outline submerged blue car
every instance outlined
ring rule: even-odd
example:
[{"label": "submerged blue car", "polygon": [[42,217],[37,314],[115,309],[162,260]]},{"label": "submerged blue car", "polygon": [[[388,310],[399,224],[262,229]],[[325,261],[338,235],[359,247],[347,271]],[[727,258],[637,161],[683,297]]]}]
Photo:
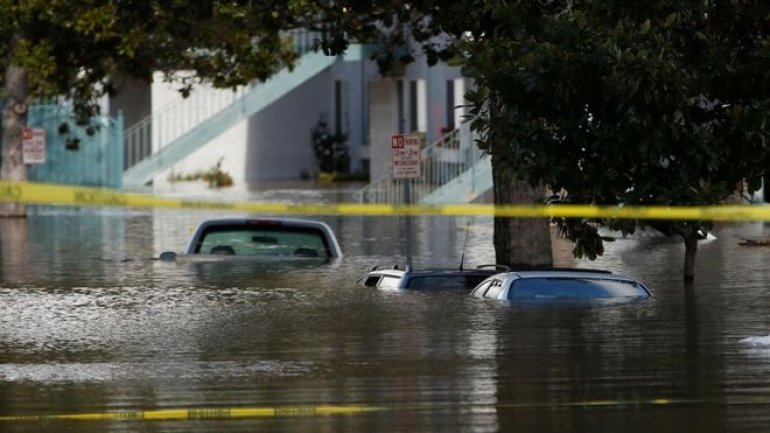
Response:
[{"label": "submerged blue car", "polygon": [[584,271],[578,270],[562,271],[537,270],[533,271],[518,271],[499,273],[489,277],[476,286],[471,292],[471,296],[478,298],[514,302],[541,301],[606,301],[610,300],[617,301],[644,300],[651,297],[651,293],[646,285],[641,282],[630,277],[615,274],[605,271]]}]

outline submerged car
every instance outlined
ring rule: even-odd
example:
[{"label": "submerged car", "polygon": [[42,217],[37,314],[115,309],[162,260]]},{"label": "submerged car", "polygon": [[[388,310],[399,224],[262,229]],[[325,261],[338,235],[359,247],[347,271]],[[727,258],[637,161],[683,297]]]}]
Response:
[{"label": "submerged car", "polygon": [[469,291],[486,278],[509,268],[499,265],[484,265],[470,269],[437,269],[413,270],[409,265],[401,269],[398,265],[388,268],[381,268],[376,266],[357,280],[357,286],[362,287],[369,287],[392,291],[407,290],[460,290]]},{"label": "submerged car", "polygon": [[[205,221],[199,224],[190,238],[182,257],[249,258],[290,258],[333,259],[342,257],[342,252],[334,233],[328,225],[320,221],[285,218],[226,218]],[[163,260],[174,260],[179,256],[172,252],[165,252],[159,257]]]},{"label": "submerged car", "polygon": [[651,293],[645,284],[633,278],[604,271],[565,270],[561,271],[549,270],[534,270],[532,271],[516,271],[501,273],[491,276],[483,281],[471,291],[471,296],[478,298],[512,302],[523,301],[548,301],[625,300],[643,300],[651,297]]}]

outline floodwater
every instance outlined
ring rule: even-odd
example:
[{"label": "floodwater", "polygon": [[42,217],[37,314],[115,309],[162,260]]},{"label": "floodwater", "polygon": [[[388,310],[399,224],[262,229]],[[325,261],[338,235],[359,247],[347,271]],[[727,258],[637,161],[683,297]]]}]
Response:
[{"label": "floodwater", "polygon": [[[770,247],[738,247],[739,238],[770,236],[770,228],[762,223],[718,224],[715,238],[699,245],[696,282],[688,288],[682,282],[683,245],[657,236],[639,236],[607,244],[605,256],[594,262],[572,260],[565,245],[557,245],[559,265],[606,268],[645,280],[655,295],[647,302],[608,307],[504,306],[454,293],[388,293],[356,288],[353,281],[374,264],[404,263],[404,220],[394,217],[318,217],[335,228],[346,256],[339,262],[316,268],[215,263],[193,265],[152,260],[165,250],[180,250],[197,221],[221,215],[205,211],[35,208],[25,221],[0,220],[0,432],[497,432],[708,432],[767,431],[770,420],[770,269]],[[494,262],[490,218],[419,217],[415,222],[414,262],[417,267],[459,265],[464,243],[466,267]],[[278,190],[253,195],[260,200],[350,201],[346,191]],[[115,420],[11,419],[7,417],[113,413],[142,411],[144,419]],[[152,411],[209,409],[214,419],[150,419]],[[255,409],[242,419],[234,417],[238,409]],[[279,408],[266,416],[254,408]],[[326,414],[323,407],[335,407],[340,413]]]}]

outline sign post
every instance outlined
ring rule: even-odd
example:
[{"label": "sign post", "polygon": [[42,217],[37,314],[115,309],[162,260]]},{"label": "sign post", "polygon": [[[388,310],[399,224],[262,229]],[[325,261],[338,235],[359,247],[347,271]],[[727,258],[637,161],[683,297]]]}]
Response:
[{"label": "sign post", "polygon": [[[391,141],[392,171],[394,179],[399,179],[403,181],[403,200],[405,205],[412,205],[412,196],[411,189],[412,179],[421,177],[421,150],[422,136],[414,134],[407,135],[401,134],[392,135]],[[412,267],[413,236],[412,221],[412,216],[405,216],[406,232],[406,256],[407,266]]]}]

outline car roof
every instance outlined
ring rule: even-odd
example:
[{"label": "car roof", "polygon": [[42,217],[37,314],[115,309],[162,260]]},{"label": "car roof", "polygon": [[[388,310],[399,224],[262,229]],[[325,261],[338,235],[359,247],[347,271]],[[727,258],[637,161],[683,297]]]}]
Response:
[{"label": "car roof", "polygon": [[492,279],[506,280],[519,279],[553,278],[566,279],[594,279],[619,281],[635,283],[640,285],[649,291],[646,285],[642,282],[634,278],[625,275],[615,274],[608,271],[590,269],[586,270],[580,270],[576,268],[569,268],[571,269],[553,270],[514,271],[499,273],[488,277],[485,281]]},{"label": "car roof", "polygon": [[308,227],[319,227],[330,228],[327,224],[321,221],[292,218],[260,217],[225,217],[227,218],[222,218],[206,220],[198,224],[198,227],[210,226],[243,224],[244,223],[261,223],[259,222]]},{"label": "car roof", "polygon": [[[371,268],[367,275],[385,275],[402,277],[407,274],[411,276],[467,274],[488,274],[490,277],[494,275],[516,274],[521,278],[538,278],[555,276],[570,277],[584,276],[584,277],[600,275],[606,276],[613,275],[623,278],[629,278],[613,274],[609,271],[605,270],[586,268],[570,268],[527,266],[517,266],[512,270],[504,265],[482,265],[477,267],[465,268],[437,268],[415,269],[409,266],[403,267],[396,265],[389,267],[382,267],[378,265]],[[502,272],[499,268],[510,269]]]},{"label": "car roof", "polygon": [[406,271],[411,275],[441,275],[464,274],[487,274],[492,275],[498,272],[498,270],[490,269],[478,269],[474,268],[468,269],[443,269],[438,268],[434,269],[430,269],[416,270]]},{"label": "car roof", "polygon": [[535,271],[513,271],[504,274],[512,274],[520,278],[581,278],[604,279],[627,281],[637,281],[630,277],[612,273],[605,271],[600,271],[590,270],[586,271],[576,270],[561,270],[557,271],[553,270],[539,270]]},{"label": "car roof", "polygon": [[499,272],[499,269],[471,268],[430,268],[415,270],[408,266],[404,269],[395,266],[390,268],[380,268],[379,266],[375,266],[366,273],[368,275],[382,275],[397,276],[401,277],[406,275],[411,276],[441,275],[470,274],[492,275]]},{"label": "car roof", "polygon": [[485,283],[496,280],[502,280],[505,290],[513,290],[513,283],[518,280],[550,279],[567,280],[571,279],[578,280],[595,280],[614,281],[636,285],[642,289],[646,294],[646,299],[653,295],[648,286],[644,283],[634,278],[624,275],[610,273],[612,272],[591,269],[585,270],[581,270],[577,268],[557,271],[540,270],[534,271],[516,271],[500,273],[494,275],[487,278],[481,283],[475,287],[472,293],[475,293],[483,288]]}]

